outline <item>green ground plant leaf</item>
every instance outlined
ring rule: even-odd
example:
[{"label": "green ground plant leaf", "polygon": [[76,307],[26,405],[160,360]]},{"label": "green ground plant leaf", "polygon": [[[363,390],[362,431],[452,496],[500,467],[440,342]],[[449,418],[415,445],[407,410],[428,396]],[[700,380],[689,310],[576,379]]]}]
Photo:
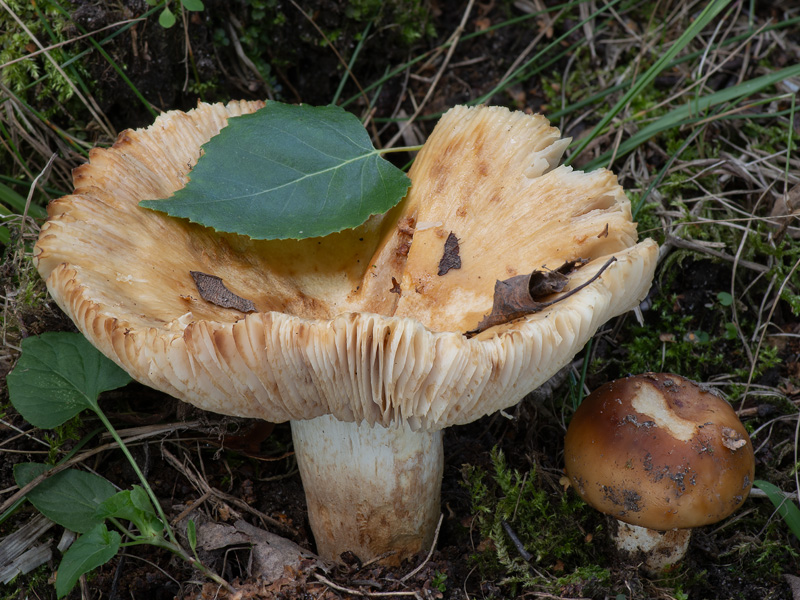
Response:
[{"label": "green ground plant leaf", "polygon": [[676,108],[639,130],[613,150],[608,151],[581,167],[588,171],[595,168],[607,166],[612,157],[619,159],[641,146],[659,133],[704,119],[712,108],[729,103],[736,103],[784,80],[800,75],[800,65],[793,65],[701,97],[691,99],[685,104]]},{"label": "green ground plant leaf", "polygon": [[121,535],[115,531],[109,531],[104,524],[100,524],[89,532],[76,540],[66,552],[59,567],[56,578],[56,590],[58,599],[67,595],[77,582],[80,576],[106,563],[116,555],[121,543]]},{"label": "green ground plant leaf", "polygon": [[772,483],[762,480],[756,480],[753,485],[764,492],[776,508],[778,514],[782,517],[789,528],[799,541],[800,539],[800,509],[796,503],[791,499],[786,497],[780,489]]},{"label": "green ground plant leaf", "polygon": [[204,5],[201,0],[181,0],[181,3],[186,10],[191,11],[204,11]]},{"label": "green ground plant leaf", "polygon": [[[104,521],[103,517],[97,515],[98,508],[116,493],[113,485],[105,479],[93,474],[73,469],[67,469],[56,474],[42,482],[27,494],[28,500],[45,516],[60,525],[78,533],[86,533]],[[52,467],[38,463],[21,463],[14,466],[15,480],[20,487],[26,485],[36,477]]]},{"label": "green ground plant leaf", "polygon": [[130,376],[98,351],[81,334],[64,332],[50,332],[37,337],[29,337],[22,341],[22,353],[15,368],[7,377],[10,399],[15,408],[28,422],[37,427],[48,429],[58,426],[88,408],[99,412],[97,400],[100,393],[124,386],[131,381]]},{"label": "green ground plant leaf", "polygon": [[176,22],[176,18],[167,5],[161,13],[159,17],[159,23],[164,29],[168,29],[174,26]]},{"label": "green ground plant leaf", "polygon": [[255,239],[298,239],[321,236],[360,225],[372,215],[386,212],[401,200],[411,182],[405,174],[380,156],[362,125],[355,116],[336,106],[315,107],[268,102],[264,108],[254,113],[230,119],[227,127],[203,146],[204,154],[191,172],[189,183],[167,200],[144,200],[140,205],[226,232],[242,234]]},{"label": "green ground plant leaf", "polygon": [[143,488],[134,485],[132,490],[122,490],[103,501],[97,508],[95,514],[100,521],[111,517],[124,519],[133,522],[144,537],[156,537],[163,528],[163,524],[158,520],[156,513]]}]

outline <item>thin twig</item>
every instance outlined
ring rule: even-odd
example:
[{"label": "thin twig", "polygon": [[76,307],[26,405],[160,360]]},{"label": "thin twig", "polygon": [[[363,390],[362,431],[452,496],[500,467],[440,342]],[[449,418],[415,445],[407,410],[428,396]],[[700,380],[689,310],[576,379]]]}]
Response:
[{"label": "thin twig", "polygon": [[147,21],[142,17],[130,19],[116,22],[76,37],[66,40],[44,47],[40,47],[40,49],[8,61],[0,65],[0,70],[15,63],[31,59],[40,54],[45,53],[83,39],[89,37],[93,36],[103,31],[136,22]]},{"label": "thin twig", "polygon": [[39,180],[44,174],[48,172],[56,157],[57,157],[57,153],[53,153],[45,166],[34,179],[30,187],[26,202],[20,223],[20,238],[24,238],[24,230],[28,213],[37,184]]},{"label": "thin twig", "polygon": [[[19,489],[19,491],[7,499],[0,507],[0,514],[2,514],[16,502],[45,480],[70,467],[107,450],[118,448],[119,444],[116,442],[109,442],[80,454],[56,466],[34,478],[27,484]],[[135,442],[152,436],[148,433],[140,436],[136,436],[126,439],[125,442]]]},{"label": "thin twig", "polygon": [[289,1],[309,22],[316,30],[326,43],[331,49],[359,90],[364,99],[366,106],[370,105],[369,98],[361,85],[351,70],[349,66],[332,42],[326,35],[316,22],[293,0]]},{"label": "thin twig", "polygon": [[423,600],[417,592],[413,591],[375,592],[367,592],[338,585],[318,573],[314,573],[314,577],[319,581],[329,587],[337,591],[354,595],[375,598],[384,598],[396,596],[408,596]]},{"label": "thin twig", "polygon": [[437,526],[435,530],[434,537],[430,548],[428,554],[422,563],[413,570],[400,579],[401,583],[406,581],[418,573],[429,561],[435,549],[443,520],[443,514],[440,515]]},{"label": "thin twig", "polygon": [[453,55],[462,34],[466,26],[466,23],[473,6],[475,0],[470,0],[464,12],[460,23],[448,42],[450,46],[446,54],[442,64],[428,89],[423,99],[416,108],[410,118],[401,125],[398,131],[389,141],[385,147],[392,147],[402,136],[405,131],[415,120],[431,96],[448,65]]},{"label": "thin twig", "polygon": [[775,295],[775,298],[767,317],[765,325],[760,336],[755,350],[753,359],[746,384],[742,396],[742,401],[739,410],[742,410],[747,399],[752,381],[754,376],[758,358],[765,338],[768,324],[771,322],[773,314],[781,299],[784,289],[789,282],[791,278],[800,266],[800,259],[798,259],[784,279]]},{"label": "thin twig", "polygon": [[84,95],[74,82],[70,79],[61,67],[44,47],[39,40],[21,19],[9,6],[4,0],[0,0],[0,4],[18,24],[25,32],[34,44],[40,48],[47,59],[64,79],[74,93],[84,104],[93,116],[98,124],[112,140],[116,137],[111,124],[107,120],[107,116],[105,122],[101,116],[99,109],[93,101],[91,102]]},{"label": "thin twig", "polygon": [[228,494],[213,487],[201,477],[191,472],[171,453],[166,448],[162,447],[162,452],[166,460],[178,470],[200,491],[204,493],[208,492],[216,498],[232,504],[244,511],[249,512],[261,519],[265,522],[297,538],[301,535],[297,530],[254,508],[239,498]]},{"label": "thin twig", "polygon": [[[723,252],[718,251],[691,240],[675,236],[671,234],[667,234],[667,242],[675,246],[707,254],[716,258],[732,263],[737,262],[735,257]],[[761,264],[746,260],[738,260],[739,265],[760,273],[766,273],[770,268]]]},{"label": "thin twig", "polygon": [[532,556],[524,547],[524,546],[507,521],[503,520],[502,523],[503,528],[513,543],[520,555],[526,562],[530,562]]}]

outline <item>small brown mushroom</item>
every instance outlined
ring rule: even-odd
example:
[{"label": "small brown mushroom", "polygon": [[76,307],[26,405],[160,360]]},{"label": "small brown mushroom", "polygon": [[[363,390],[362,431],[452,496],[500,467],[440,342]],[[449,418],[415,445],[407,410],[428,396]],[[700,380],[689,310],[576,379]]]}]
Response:
[{"label": "small brown mushroom", "polygon": [[[125,131],[110,150],[92,149],[90,163],[75,170],[75,193],[52,202],[36,248],[36,263],[52,295],[90,341],[137,380],[209,411],[279,422],[291,421],[297,459],[308,501],[310,523],[321,555],[335,560],[346,550],[366,560],[389,553],[395,562],[430,547],[440,510],[443,429],[512,406],[568,363],[603,322],[638,305],[649,289],[658,250],[652,239],[638,242],[629,202],[613,174],[603,169],[586,174],[558,164],[567,142],[544,118],[496,107],[456,107],[444,115],[410,169],[411,190],[395,208],[357,227],[317,239],[262,241],[220,232],[139,207],[140,200],[166,198],[184,185],[204,143],[224,127],[228,118],[259,109],[260,103],[233,102],[225,106],[201,104],[191,112],[168,112],[147,130]],[[467,337],[492,307],[495,283],[511,273],[555,268],[580,258],[587,261],[570,279],[566,291],[588,284],[563,301]],[[256,311],[246,313],[198,298],[192,270],[218,277],[230,294],[251,301]],[[438,275],[449,231],[457,238],[460,267]]]},{"label": "small brown mushroom", "polygon": [[650,571],[657,571],[681,559],[688,545],[690,529],[722,520],[739,508],[748,496],[754,477],[754,454],[747,432],[728,403],[713,391],[677,375],[648,373],[611,382],[597,389],[584,400],[572,418],[565,440],[566,473],[580,496],[591,506],[622,522],[612,525],[613,535],[620,551],[643,552],[644,566]]}]

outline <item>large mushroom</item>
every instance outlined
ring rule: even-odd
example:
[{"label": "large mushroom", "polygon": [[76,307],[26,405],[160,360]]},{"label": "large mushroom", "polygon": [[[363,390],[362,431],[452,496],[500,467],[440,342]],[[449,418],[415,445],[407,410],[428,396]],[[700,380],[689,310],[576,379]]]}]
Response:
[{"label": "large mushroom", "polygon": [[[360,227],[316,239],[260,241],[212,230],[139,207],[139,200],[165,198],[186,184],[203,144],[220,131],[228,118],[259,109],[260,102],[235,102],[164,114],[148,129],[123,132],[112,148],[92,150],[89,163],[74,171],[75,193],[52,202],[36,248],[36,263],[54,298],[89,340],[136,379],[208,411],[291,423],[297,457],[308,501],[309,518],[320,555],[334,559],[348,549],[363,559],[389,554],[395,562],[430,546],[439,512],[443,427],[465,423],[512,405],[570,361],[601,324],[639,304],[649,288],[655,266],[656,244],[649,239],[639,243],[626,196],[610,171],[579,172],[558,164],[567,143],[545,118],[493,107],[451,109],[440,121],[409,172],[413,184],[406,198],[387,214],[374,216]],[[506,323],[483,321],[492,312],[496,282],[537,271],[556,270],[569,260],[576,266],[561,295],[587,284],[575,294]],[[246,313],[201,299],[191,272],[215,276],[236,296],[252,301],[255,311]]]}]

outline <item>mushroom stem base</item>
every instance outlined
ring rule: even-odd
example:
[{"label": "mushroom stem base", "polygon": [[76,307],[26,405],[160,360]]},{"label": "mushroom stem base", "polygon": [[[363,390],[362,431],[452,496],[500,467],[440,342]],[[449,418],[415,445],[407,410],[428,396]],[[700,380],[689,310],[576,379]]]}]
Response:
[{"label": "mushroom stem base", "polygon": [[658,531],[631,524],[625,523],[609,516],[612,537],[619,553],[623,555],[625,559],[638,562],[648,574],[657,574],[680,561],[685,555],[690,539],[691,529],[676,529],[665,531]]},{"label": "mushroom stem base", "polygon": [[382,562],[397,565],[404,559],[430,547],[440,512],[440,493],[443,468],[442,432],[414,432],[406,427],[384,428],[380,426],[340,422],[328,415],[316,419],[291,422],[296,456],[307,499],[310,524],[316,541],[318,554],[324,558],[339,561],[342,552],[349,551],[364,561],[390,553]]}]

